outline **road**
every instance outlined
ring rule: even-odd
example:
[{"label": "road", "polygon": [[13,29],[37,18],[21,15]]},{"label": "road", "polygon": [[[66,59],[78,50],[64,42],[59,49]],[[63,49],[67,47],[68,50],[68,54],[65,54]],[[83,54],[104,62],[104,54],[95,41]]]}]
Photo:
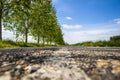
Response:
[{"label": "road", "polygon": [[0,49],[0,80],[120,80],[120,48],[118,47],[113,47],[109,48],[103,47],[81,47],[66,46],[62,47],[47,47],[31,48],[27,48],[7,49]]}]

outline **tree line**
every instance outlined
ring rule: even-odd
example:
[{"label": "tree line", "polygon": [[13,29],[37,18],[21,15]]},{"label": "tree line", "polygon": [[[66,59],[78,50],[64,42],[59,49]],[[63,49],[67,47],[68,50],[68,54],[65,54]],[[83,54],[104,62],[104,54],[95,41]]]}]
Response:
[{"label": "tree line", "polygon": [[0,0],[0,40],[2,40],[2,25],[4,25],[5,30],[7,30],[12,31],[15,35],[17,40],[21,37],[23,38],[25,43],[28,43],[28,37],[29,35],[34,37],[35,41],[36,39],[38,44],[39,43],[42,42],[43,44],[47,43],[52,44],[52,43],[62,45],[64,44],[63,35],[61,29],[61,27],[57,20],[56,12],[55,8],[52,4],[52,0]]},{"label": "tree line", "polygon": [[115,35],[117,36],[111,36],[109,40],[105,41],[107,40],[101,40],[93,42],[94,41],[88,41],[80,43],[74,44],[72,45],[77,46],[89,46],[102,47],[120,47],[120,35]]}]

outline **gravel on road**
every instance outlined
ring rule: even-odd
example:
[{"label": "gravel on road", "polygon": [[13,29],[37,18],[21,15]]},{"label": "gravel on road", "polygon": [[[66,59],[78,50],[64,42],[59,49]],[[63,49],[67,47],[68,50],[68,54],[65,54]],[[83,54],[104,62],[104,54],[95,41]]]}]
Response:
[{"label": "gravel on road", "polygon": [[26,48],[8,49],[0,49],[0,80],[120,80],[120,48],[118,47],[74,47],[70,46],[68,47],[47,47],[41,48],[43,47],[37,48]]}]

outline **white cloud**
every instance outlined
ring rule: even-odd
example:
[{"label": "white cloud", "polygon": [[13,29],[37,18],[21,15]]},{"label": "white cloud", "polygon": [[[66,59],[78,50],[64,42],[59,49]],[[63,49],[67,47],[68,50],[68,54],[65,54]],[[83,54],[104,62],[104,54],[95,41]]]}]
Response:
[{"label": "white cloud", "polygon": [[7,39],[14,40],[15,37],[12,32],[11,32],[7,30],[5,31],[6,30],[2,30],[3,32],[2,31],[3,39]]},{"label": "white cloud", "polygon": [[110,36],[117,35],[119,31],[120,30],[114,29],[98,29],[100,30],[97,29],[95,30],[88,30],[80,31],[76,31],[72,32],[74,31],[69,31],[63,30],[64,35],[64,39],[67,43],[72,44],[85,41],[90,41],[103,40],[108,40]]},{"label": "white cloud", "polygon": [[108,33],[114,31],[116,31],[116,29],[101,29],[99,30],[94,30],[82,31],[83,32],[86,34],[95,35],[100,35]]},{"label": "white cloud", "polygon": [[52,0],[53,4],[54,3],[58,2],[58,0]]},{"label": "white cloud", "polygon": [[72,17],[66,17],[67,20],[72,20]]},{"label": "white cloud", "polygon": [[34,40],[32,36],[28,36],[28,42],[36,42],[36,40]]},{"label": "white cloud", "polygon": [[118,18],[116,19],[113,20],[118,24],[120,24],[120,18]]},{"label": "white cloud", "polygon": [[81,25],[72,25],[64,24],[62,25],[63,29],[79,29],[83,26]]}]

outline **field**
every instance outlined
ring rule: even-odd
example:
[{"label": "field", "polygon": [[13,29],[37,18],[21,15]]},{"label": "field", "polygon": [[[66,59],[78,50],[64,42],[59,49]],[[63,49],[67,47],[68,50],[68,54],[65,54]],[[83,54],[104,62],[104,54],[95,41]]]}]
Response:
[{"label": "field", "polygon": [[75,47],[70,46],[68,47],[48,47],[30,48],[26,48],[6,49],[0,49],[0,80],[120,80],[120,48],[118,47]]}]

